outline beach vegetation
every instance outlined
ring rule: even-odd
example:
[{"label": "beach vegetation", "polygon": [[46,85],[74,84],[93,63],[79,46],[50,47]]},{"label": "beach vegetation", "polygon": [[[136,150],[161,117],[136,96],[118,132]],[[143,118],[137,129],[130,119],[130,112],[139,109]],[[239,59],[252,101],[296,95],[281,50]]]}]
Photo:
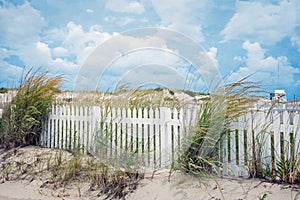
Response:
[{"label": "beach vegetation", "polygon": [[42,125],[48,114],[54,98],[56,94],[60,92],[61,85],[63,80],[63,76],[58,76],[50,77],[49,72],[40,72],[39,70],[33,71],[33,68],[23,78],[16,94],[8,105],[4,107],[2,119],[2,130],[0,134],[0,143],[6,148],[30,145],[38,145],[40,134],[42,130]]}]

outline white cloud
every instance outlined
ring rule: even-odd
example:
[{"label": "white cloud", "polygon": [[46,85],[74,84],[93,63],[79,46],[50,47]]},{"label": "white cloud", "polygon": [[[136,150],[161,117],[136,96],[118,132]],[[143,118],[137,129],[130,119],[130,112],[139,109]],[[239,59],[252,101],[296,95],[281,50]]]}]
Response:
[{"label": "white cloud", "polygon": [[118,17],[112,16],[114,17],[105,17],[104,19],[106,22],[113,23],[119,26],[123,26],[122,27],[127,25],[132,24],[137,22],[138,19],[139,22],[146,23],[142,20],[144,19],[139,19],[131,17],[125,16],[127,17]]},{"label": "white cloud", "polygon": [[209,8],[210,3],[206,0],[201,1],[197,0],[175,0],[177,1],[171,0],[167,0],[163,1],[159,0],[152,0],[152,4],[157,14],[161,19],[160,25],[180,32],[187,35],[192,38],[200,42],[204,40],[204,37],[202,31],[202,22],[205,17],[205,13]]},{"label": "white cloud", "polygon": [[[42,67],[48,69],[52,74],[60,73],[68,75],[68,80],[73,80],[77,71],[87,57],[101,42],[110,37],[110,34],[101,31],[101,26],[97,25],[90,26],[88,30],[84,30],[81,25],[69,22],[65,28],[59,29],[54,29],[46,31],[42,42],[37,33],[36,36],[29,41],[20,45],[14,50],[2,48],[0,59],[8,58],[11,55],[17,55],[24,62],[26,67]],[[8,70],[0,69],[1,73],[9,73],[13,72],[12,67],[6,64]],[[10,48],[15,46],[8,44],[9,49]]]},{"label": "white cloud", "polygon": [[[186,81],[190,81],[191,77],[196,74],[188,70],[190,64],[181,59],[176,53],[174,54],[166,51],[145,49],[141,49],[127,54],[126,54],[118,58],[105,72],[101,78],[99,84],[103,90],[107,90],[117,83],[123,77],[127,77],[123,81],[128,82],[128,85],[135,83],[145,83],[152,82],[159,83],[174,87],[182,88],[187,85],[183,84],[183,82],[178,80],[178,77],[182,77],[184,81],[186,77],[190,78]],[[138,71],[138,74],[134,74]]]},{"label": "white cloud", "polygon": [[299,12],[300,8],[300,2],[296,0],[281,0],[278,4],[274,5],[270,3],[265,3],[257,1],[252,2],[246,1],[236,1],[236,12],[221,33],[224,37],[225,41],[232,40],[243,40],[256,41],[262,44],[273,44],[283,39],[284,37],[292,35],[296,26],[300,24]]},{"label": "white cloud", "polygon": [[[104,74],[102,74],[99,85],[103,88],[100,89],[106,90],[114,84],[115,79],[111,77],[119,77],[131,71],[135,68],[142,65],[152,65],[170,66],[182,76],[187,79],[187,84],[183,86],[196,88],[197,84],[199,85],[200,73],[205,74],[204,69],[189,69],[192,64],[185,62],[188,60],[181,59],[184,57],[180,57],[180,52],[185,51],[181,49],[176,49],[177,45],[172,46],[171,41],[163,39],[160,34],[155,34],[152,36],[148,36],[144,38],[137,38],[123,35],[119,35],[114,41],[120,41],[116,43],[110,42],[110,46],[105,48],[116,49],[118,52],[101,51],[89,58],[89,65],[94,67],[87,67],[87,71],[97,72],[99,66],[107,67],[107,56],[109,61],[113,60],[114,61],[110,66],[106,68]],[[216,58],[217,48],[211,47],[208,53],[211,57],[212,62],[218,63]],[[82,84],[90,85],[96,82],[94,81],[91,83],[83,78]],[[168,81],[175,77],[171,76],[165,76],[167,82]],[[141,48],[141,47],[153,46],[156,49]],[[135,51],[130,51],[127,55],[127,49],[135,49]],[[153,74],[149,74],[149,78],[153,76]],[[207,65],[211,67],[211,62]],[[211,72],[207,69],[207,73]],[[175,39],[181,39],[179,37]],[[100,57],[96,55],[102,55]],[[204,65],[206,64],[202,63],[200,64]],[[91,77],[90,75],[85,77]],[[185,59],[190,59],[186,57]]]},{"label": "white cloud", "polygon": [[0,50],[0,61],[6,58],[10,57],[11,54],[13,54],[13,51],[8,49],[4,47],[3,46]]},{"label": "white cloud", "polygon": [[40,12],[34,9],[26,0],[23,5],[15,6],[9,3],[5,3],[0,9],[0,32],[1,34],[0,39],[0,43],[11,48],[22,48],[23,45],[27,45],[32,43],[38,41],[40,32],[42,28],[45,24],[44,19],[41,17]]},{"label": "white cloud", "polygon": [[[39,51],[44,51],[45,49],[43,45],[36,42],[39,41],[41,29],[44,27],[45,23],[44,19],[41,16],[40,12],[31,6],[31,4],[26,1],[23,4],[15,6],[7,2],[1,2],[4,3],[0,7],[0,45],[2,46],[1,50],[0,63],[0,84],[9,87],[14,87],[18,86],[21,76],[23,72],[23,67],[14,65],[3,61],[3,59],[8,58],[12,55],[18,56],[27,66],[31,67],[36,65],[30,65],[35,61],[43,58],[39,58],[40,54],[35,54]],[[34,61],[27,64],[24,59],[24,58],[28,58],[28,61]],[[33,55],[30,54],[34,51]]]},{"label": "white cloud", "polygon": [[56,47],[51,50],[53,56],[56,57],[64,57],[68,56],[68,50],[66,48],[60,47]]},{"label": "white cloud", "polygon": [[80,67],[88,56],[99,44],[105,40],[110,37],[110,34],[101,31],[101,26],[97,25],[90,26],[88,30],[84,30],[82,26],[73,22],[69,22],[65,28],[61,29],[55,29],[51,30],[46,33],[47,37],[43,39],[49,40],[50,43],[55,44],[59,44],[59,46],[50,47],[46,42],[39,41],[26,46],[23,48],[18,50],[17,53],[20,57],[26,64],[26,66],[46,67],[51,73],[57,74],[57,73],[66,75],[68,81],[66,85],[70,88],[72,88],[73,81]]},{"label": "white cloud", "polygon": [[216,59],[217,51],[218,51],[216,47],[211,47],[207,53],[207,54],[213,63],[217,66],[219,65],[217,58]]},{"label": "white cloud", "polygon": [[24,47],[17,50],[13,52],[19,56],[22,61],[24,61],[26,67],[46,67],[50,63],[52,59],[51,56],[51,52],[47,44],[39,41],[37,42],[23,46]]},{"label": "white cloud", "polygon": [[118,25],[123,26],[127,26],[125,25],[131,24],[137,21],[135,20],[137,19],[130,17],[121,17],[123,18],[119,18],[116,23]]},{"label": "white cloud", "polygon": [[1,70],[0,77],[0,84],[5,87],[14,87],[19,86],[18,84],[20,83],[21,77],[23,70],[21,67],[9,64],[0,60],[0,72]]},{"label": "white cloud", "polygon": [[[96,50],[88,59],[85,66],[83,66],[80,77],[82,76],[79,81],[80,87],[86,88],[89,87],[94,87],[95,82],[99,80],[98,76],[103,75],[100,77],[100,83],[101,87],[105,86],[110,87],[114,84],[111,76],[121,76],[132,70],[132,68],[142,65],[153,64],[176,67],[183,66],[178,64],[182,59],[179,55],[178,45],[173,45],[174,41],[168,39],[165,32],[154,32],[153,35],[149,35],[144,37],[137,37],[126,35],[119,35],[105,43],[105,47]],[[88,76],[91,80],[85,80]],[[185,46],[184,50],[180,49],[183,51],[188,49]],[[155,49],[149,48],[147,47],[152,47]],[[107,51],[103,49],[109,49]],[[105,90],[107,89],[101,88]]]},{"label": "white cloud", "polygon": [[[283,86],[288,86],[295,85],[296,80],[294,79],[294,75],[300,73],[299,69],[292,66],[291,65],[288,60],[286,56],[280,56],[276,58],[270,56],[266,57],[266,52],[257,42],[253,43],[247,41],[243,43],[243,49],[245,49],[247,53],[245,58],[243,58],[246,66],[241,67],[235,72],[231,76],[228,81],[236,81],[240,79],[244,78],[252,74],[254,74],[249,78],[255,81],[259,81],[266,85]],[[279,73],[279,81],[278,78],[278,71]],[[279,65],[279,71],[277,70]]]},{"label": "white cloud", "polygon": [[291,39],[291,41],[292,45],[298,49],[299,52],[300,50],[300,35],[294,35]]},{"label": "white cloud", "polygon": [[94,10],[90,9],[86,9],[86,12],[89,13],[94,13]]},{"label": "white cloud", "polygon": [[42,66],[47,68],[51,73],[58,74],[62,74],[66,75],[66,79],[67,83],[64,85],[72,89],[73,85],[73,81],[80,67],[91,52],[102,42],[106,39],[111,35],[105,32],[101,32],[101,26],[97,25],[90,26],[88,30],[84,30],[82,26],[73,22],[69,22],[65,28],[61,29],[54,29],[47,32],[47,36],[45,39],[54,44],[60,44],[57,46],[50,48],[49,45],[43,42],[37,42],[33,45],[28,45],[28,47],[23,50],[20,50],[18,53],[28,66]]},{"label": "white cloud", "polygon": [[157,85],[161,85],[172,88],[179,88],[184,89],[185,84],[186,80],[184,79],[187,77],[182,74],[178,73],[179,72],[175,70],[173,66],[163,65],[159,65],[152,64],[148,65],[144,65],[136,67],[133,69],[124,74],[120,78],[118,82],[119,85],[125,85],[129,87],[130,88],[138,88],[138,87],[146,85],[150,83],[154,83]]},{"label": "white cloud", "polygon": [[[51,74],[61,74],[65,75],[67,79],[65,80],[70,81],[66,84],[70,84],[70,83],[74,78],[79,66],[75,61],[70,61],[65,58],[61,58],[63,53],[68,50],[61,47],[55,48],[53,49],[49,48],[48,44],[42,42],[38,42],[33,45],[29,45],[24,49],[17,51],[17,52],[21,59],[25,62],[27,67],[41,67],[47,69],[50,73]],[[58,53],[55,55],[57,56],[59,52],[60,53],[60,57],[53,58],[55,57],[52,52]]]},{"label": "white cloud", "polygon": [[84,63],[83,62],[90,53],[102,42],[110,37],[110,34],[103,32],[100,31],[101,27],[98,25],[91,26],[88,31],[84,31],[81,25],[78,25],[73,22],[69,22],[67,25],[67,32],[63,34],[62,38],[62,42],[64,46],[64,48],[66,48],[70,54],[74,54],[77,58],[77,62],[80,64]]},{"label": "white cloud", "polygon": [[47,65],[51,60],[51,54],[50,49],[48,45],[48,44],[40,42],[37,42],[36,44],[37,54],[33,54],[33,55],[38,57],[39,58],[38,60],[42,61],[42,64]]},{"label": "white cloud", "polygon": [[141,65],[152,63],[169,66],[175,66],[180,60],[180,58],[176,55],[164,51],[158,50],[143,49],[139,49],[135,51],[130,53],[131,54],[126,54],[118,58],[111,66],[115,72],[113,73],[117,73],[122,74],[129,70],[130,70],[134,67]]},{"label": "white cloud", "polygon": [[140,3],[136,1],[118,0],[109,0],[106,4],[106,8],[107,8],[113,11],[118,12],[131,13],[136,14],[140,14],[144,13],[145,10],[143,5]]},{"label": "white cloud", "polygon": [[[93,52],[96,47],[105,40],[110,37],[110,34],[101,31],[102,27],[98,25],[89,26],[88,30],[84,30],[82,26],[71,21],[67,24],[65,28],[59,29],[54,29],[47,31],[45,39],[53,44],[59,44],[59,46],[55,46],[51,48],[45,43],[39,42],[35,45],[21,52],[22,58],[25,57],[26,64],[30,63],[31,66],[45,66],[51,73],[58,74],[63,74],[66,76],[66,80],[65,87],[69,88],[73,88],[74,80],[79,69],[82,65],[89,54]],[[33,58],[38,54],[38,59]]]},{"label": "white cloud", "polygon": [[242,61],[246,58],[239,56],[234,56],[234,60],[238,61]]},{"label": "white cloud", "polygon": [[50,65],[51,67],[52,72],[53,71],[60,71],[71,76],[72,75],[76,72],[77,69],[78,71],[78,65],[74,63],[67,60],[68,59],[57,58],[53,60],[52,61]]}]

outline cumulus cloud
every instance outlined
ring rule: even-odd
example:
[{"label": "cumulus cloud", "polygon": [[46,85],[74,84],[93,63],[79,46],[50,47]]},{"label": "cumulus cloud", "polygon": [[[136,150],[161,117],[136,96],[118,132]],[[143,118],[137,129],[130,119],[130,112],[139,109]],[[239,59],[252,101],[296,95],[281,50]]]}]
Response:
[{"label": "cumulus cloud", "polygon": [[24,69],[23,70],[24,66],[17,66],[12,64],[8,62],[4,62],[4,58],[8,58],[12,55],[16,55],[25,65],[25,67],[47,67],[52,63],[51,53],[50,49],[47,43],[41,41],[40,34],[42,29],[45,25],[45,22],[41,15],[39,11],[32,7],[29,2],[26,1],[22,4],[16,6],[6,2],[3,3],[2,7],[0,7],[0,43],[2,47],[1,52],[1,65],[0,74],[4,74],[6,76],[0,78],[1,80],[5,80],[9,83],[6,84],[9,87],[16,86],[16,84],[20,79]]},{"label": "cumulus cloud", "polygon": [[64,57],[68,56],[68,50],[66,48],[62,47],[56,47],[51,50],[53,56],[56,57]]},{"label": "cumulus cloud", "polygon": [[55,28],[48,31],[45,38],[50,42],[56,44],[60,45],[52,47],[51,52],[53,57],[72,57],[72,61],[76,64],[81,65],[90,53],[102,42],[112,36],[108,33],[102,31],[102,27],[96,24],[91,26],[86,30],[79,24],[78,24],[70,20],[64,28],[60,29]]},{"label": "cumulus cloud", "polygon": [[62,43],[64,44],[64,48],[68,49],[68,53],[76,55],[78,63],[81,64],[85,60],[89,53],[90,53],[102,42],[106,39],[110,37],[110,34],[105,32],[101,32],[99,26],[97,25],[91,26],[88,31],[84,31],[81,25],[77,24],[73,22],[69,22],[67,25],[67,31],[62,36]]},{"label": "cumulus cloud", "polygon": [[[88,29],[84,29],[81,25],[70,21],[64,28],[58,29],[57,28],[47,31],[46,36],[44,39],[46,42],[39,41],[21,50],[17,53],[24,59],[26,64],[30,66],[41,66],[45,67],[52,73],[57,74],[57,73],[65,75],[67,81],[65,85],[66,88],[73,88],[73,82],[76,76],[76,74],[85,60],[88,56],[99,44],[111,36],[109,33],[103,32],[101,26],[97,25],[91,25]],[[51,43],[52,45],[47,44],[47,42]],[[59,44],[56,47],[55,44]]]},{"label": "cumulus cloud", "polygon": [[243,40],[256,41],[262,44],[273,44],[283,39],[284,37],[292,35],[296,26],[300,24],[299,12],[300,8],[300,2],[296,0],[282,0],[277,4],[273,4],[264,2],[254,1],[236,1],[236,12],[221,33],[226,41],[231,40]]},{"label": "cumulus cloud", "polygon": [[107,8],[113,11],[118,12],[131,13],[136,14],[140,14],[144,13],[145,10],[143,5],[140,2],[136,1],[118,0],[109,0],[106,4],[106,8]]},{"label": "cumulus cloud", "polygon": [[[191,65],[195,68],[193,72],[200,74],[209,82],[213,79],[217,80],[216,70],[212,65],[211,59],[209,59],[206,53],[193,41],[181,36],[177,33],[163,29],[153,31],[152,29],[144,29],[137,32],[131,32],[113,37],[111,39],[104,43],[94,52],[89,57],[82,68],[77,85],[85,89],[89,87],[94,88],[96,82],[100,80],[100,85],[103,86],[111,80],[111,76],[121,76],[131,70],[135,67],[147,64],[157,64],[165,66],[174,66],[176,69],[184,66],[188,69]],[[217,49],[213,47],[209,52],[213,61],[217,64],[216,58]],[[186,77],[192,73],[189,69],[182,75]],[[188,82],[194,82],[195,80],[192,76],[193,80]],[[86,80],[87,76],[91,80]],[[108,84],[109,88],[112,84]],[[183,63],[180,60],[186,61]]]},{"label": "cumulus cloud", "polygon": [[176,0],[178,1],[168,0],[163,1],[157,0],[152,0],[152,4],[157,14],[161,20],[160,25],[180,32],[187,35],[192,38],[200,42],[204,40],[204,36],[202,30],[202,26],[201,21],[205,18],[204,14],[209,8],[209,1],[205,0],[201,1],[195,0]]},{"label": "cumulus cloud", "polygon": [[63,57],[67,55],[67,49],[60,47],[55,48],[51,49],[48,44],[39,41],[31,45],[26,46],[24,49],[20,49],[16,51],[22,60],[26,63],[27,69],[31,67],[41,67],[48,70],[52,74],[63,74],[67,81],[65,86],[71,87],[73,81],[77,70],[78,70],[79,66],[75,61],[71,61]]},{"label": "cumulus cloud", "polygon": [[92,52],[101,42],[110,36],[110,34],[100,31],[103,29],[98,25],[93,25],[88,28],[88,30],[84,30],[81,25],[70,21],[65,28],[56,28],[48,30],[42,30],[45,25],[45,21],[41,16],[40,12],[33,8],[29,2],[25,1],[24,4],[16,6],[9,3],[4,2],[0,9],[0,26],[1,62],[3,67],[0,68],[0,74],[5,74],[7,78],[2,79],[11,79],[22,73],[23,67],[15,66],[10,63],[5,62],[4,59],[8,58],[12,55],[16,55],[24,62],[26,67],[44,67],[51,72],[59,72],[64,74],[68,74],[71,79],[84,61],[88,54]]},{"label": "cumulus cloud", "polygon": [[[255,81],[259,81],[267,85],[279,86],[286,86],[293,85],[297,82],[294,77],[295,75],[300,73],[299,68],[294,67],[289,63],[288,58],[284,56],[280,56],[276,58],[271,56],[266,56],[266,50],[261,47],[260,43],[256,42],[252,43],[246,40],[243,44],[243,49],[247,52],[245,57],[243,59],[245,63],[245,66],[240,67],[237,71],[233,73],[229,79],[231,81],[236,81],[252,74],[251,79]],[[277,69],[279,65],[279,70]]]},{"label": "cumulus cloud", "polygon": [[0,43],[5,46],[8,46],[12,48],[22,48],[23,45],[27,45],[37,41],[39,38],[39,34],[42,28],[45,24],[45,22],[41,15],[39,11],[34,8],[26,1],[21,5],[15,6],[9,3],[4,3],[0,9]]},{"label": "cumulus cloud", "polygon": [[[67,88],[73,88],[73,82],[80,67],[88,56],[98,45],[106,39],[110,37],[110,34],[101,31],[101,27],[97,25],[90,26],[87,30],[84,30],[82,26],[73,22],[69,22],[65,28],[59,29],[52,29],[46,33],[45,42],[38,41],[30,45],[28,45],[24,48],[18,50],[18,54],[25,62],[27,66],[38,66],[46,67],[51,73],[56,74],[64,74],[67,80],[65,86]],[[51,47],[47,42],[52,43]],[[56,46],[52,44],[59,44]]]}]

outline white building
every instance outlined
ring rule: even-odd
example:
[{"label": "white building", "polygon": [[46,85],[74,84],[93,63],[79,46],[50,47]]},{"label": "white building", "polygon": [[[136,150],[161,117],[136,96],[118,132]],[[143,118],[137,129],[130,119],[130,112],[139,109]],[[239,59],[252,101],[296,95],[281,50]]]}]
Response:
[{"label": "white building", "polygon": [[280,102],[287,102],[286,93],[284,90],[275,90],[274,92],[270,93],[270,100],[276,100]]}]

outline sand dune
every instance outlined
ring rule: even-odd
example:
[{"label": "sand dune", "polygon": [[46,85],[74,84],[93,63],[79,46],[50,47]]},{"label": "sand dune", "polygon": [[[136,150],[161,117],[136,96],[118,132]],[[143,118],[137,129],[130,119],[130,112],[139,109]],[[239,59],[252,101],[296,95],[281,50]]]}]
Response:
[{"label": "sand dune", "polygon": [[[256,179],[236,179],[227,177],[223,178],[214,177],[208,178],[197,178],[184,175],[178,172],[174,173],[169,179],[169,172],[166,168],[165,170],[160,170],[152,177],[151,173],[145,174],[145,178],[140,181],[138,185],[137,190],[127,196],[126,199],[131,200],[138,200],[142,199],[151,200],[164,200],[173,199],[178,200],[185,199],[189,200],[200,199],[223,199],[230,200],[255,199],[257,200],[265,194],[267,195],[266,199],[300,199],[297,195],[299,191],[299,185],[294,185],[274,184]],[[54,188],[42,186],[47,178],[47,174],[40,174],[35,177],[6,180],[2,177],[0,185],[0,200],[21,200],[72,199],[105,199],[105,196],[98,197],[98,191],[90,191],[89,183],[79,181],[71,183],[65,188]],[[29,160],[36,160],[35,156],[48,155],[55,150],[45,149],[34,147],[27,147],[20,150],[16,155],[4,153],[0,151],[0,174],[3,173],[3,165],[8,159],[9,161],[21,159],[17,156],[21,154]],[[80,185],[80,193],[77,186]]]}]

